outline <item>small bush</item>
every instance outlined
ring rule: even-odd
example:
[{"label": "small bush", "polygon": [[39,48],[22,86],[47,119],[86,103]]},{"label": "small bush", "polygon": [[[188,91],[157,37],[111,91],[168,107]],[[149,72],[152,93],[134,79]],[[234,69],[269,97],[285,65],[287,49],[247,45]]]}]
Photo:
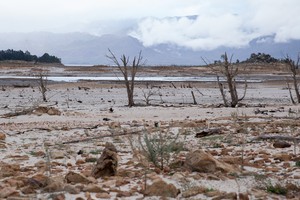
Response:
[{"label": "small bush", "polygon": [[168,137],[167,133],[163,134],[159,129],[159,133],[154,134],[150,135],[147,131],[144,135],[143,140],[140,138],[139,142],[143,152],[146,156],[155,166],[161,168],[159,169],[164,169],[165,164],[168,164],[172,153],[177,153],[185,148],[183,148],[183,143],[177,142],[177,141],[179,134],[172,138]]},{"label": "small bush", "polygon": [[300,167],[300,160],[298,161],[296,161],[295,164],[296,167]]},{"label": "small bush", "polygon": [[280,195],[286,195],[287,193],[287,188],[286,188],[279,184],[278,183],[274,185],[272,183],[268,183],[266,187],[267,192]]}]

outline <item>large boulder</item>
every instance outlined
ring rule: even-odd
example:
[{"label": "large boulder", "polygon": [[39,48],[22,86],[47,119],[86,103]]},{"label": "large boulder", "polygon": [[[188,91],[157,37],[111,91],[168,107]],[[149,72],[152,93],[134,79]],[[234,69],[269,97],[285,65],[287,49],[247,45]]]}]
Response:
[{"label": "large boulder", "polygon": [[212,156],[211,154],[207,153],[202,150],[197,150],[187,154],[186,159],[184,164],[185,168],[193,172],[212,173],[219,171],[227,173],[233,172],[237,172],[238,170],[233,166],[221,161],[219,161]]},{"label": "large boulder", "polygon": [[102,177],[108,176],[112,176],[116,175],[117,171],[118,163],[118,159],[117,150],[115,146],[111,143],[107,142],[104,149],[102,154],[99,159],[98,159],[96,164],[92,170],[91,176],[95,177],[96,179]]}]

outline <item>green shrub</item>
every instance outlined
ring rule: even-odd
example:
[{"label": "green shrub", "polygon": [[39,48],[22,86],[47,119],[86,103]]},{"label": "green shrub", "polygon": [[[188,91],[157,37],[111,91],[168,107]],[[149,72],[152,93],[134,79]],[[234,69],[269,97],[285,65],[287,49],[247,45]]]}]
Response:
[{"label": "green shrub", "polygon": [[284,187],[278,183],[274,185],[272,183],[268,183],[266,187],[267,192],[280,195],[286,195],[287,193],[287,188]]}]

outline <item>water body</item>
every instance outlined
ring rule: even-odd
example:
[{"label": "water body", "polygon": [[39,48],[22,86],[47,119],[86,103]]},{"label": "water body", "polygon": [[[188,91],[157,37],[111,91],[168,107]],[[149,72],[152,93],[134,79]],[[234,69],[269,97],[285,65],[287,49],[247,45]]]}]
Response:
[{"label": "water body", "polygon": [[[214,77],[135,77],[136,82],[137,81],[143,81],[147,82],[147,81],[168,82],[216,82],[218,78]],[[121,81],[125,79],[122,77],[85,77],[57,76],[50,76],[46,78],[48,79],[46,80],[57,82],[69,82],[88,81]],[[0,76],[0,79],[17,79],[19,80],[38,79],[38,77],[28,76]],[[247,82],[258,83],[263,81],[259,79],[247,79]],[[239,82],[243,82],[246,80],[241,78],[237,78],[238,83]],[[220,81],[224,81],[224,79],[220,77]]]}]

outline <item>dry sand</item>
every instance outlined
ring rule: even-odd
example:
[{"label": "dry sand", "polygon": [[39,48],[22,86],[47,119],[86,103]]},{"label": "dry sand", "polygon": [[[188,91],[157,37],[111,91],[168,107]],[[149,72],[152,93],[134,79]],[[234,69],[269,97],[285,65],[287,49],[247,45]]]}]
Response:
[{"label": "dry sand", "polygon": [[[107,134],[129,133],[148,129],[148,135],[157,130],[153,127],[157,121],[162,130],[173,136],[179,133],[179,141],[184,142],[185,149],[173,158],[184,157],[188,152],[197,149],[202,149],[213,154],[218,159],[234,159],[239,161],[235,163],[239,168],[243,149],[245,170],[231,175],[218,174],[189,173],[183,170],[173,169],[157,174],[155,168],[151,167],[148,172],[149,184],[155,179],[160,178],[175,185],[181,192],[177,199],[183,199],[182,194],[195,186],[202,186],[210,190],[249,194],[250,199],[285,199],[286,197],[265,192],[265,188],[267,181],[284,185],[292,183],[300,187],[300,167],[294,166],[299,159],[299,146],[280,149],[272,147],[273,141],[251,141],[255,137],[262,134],[281,135],[300,137],[300,105],[291,105],[288,91],[284,79],[278,80],[278,76],[268,72],[263,74],[251,73],[256,77],[277,77],[277,81],[268,81],[249,84],[246,97],[242,102],[241,106],[234,108],[226,108],[221,106],[222,100],[216,83],[187,83],[149,82],[147,88],[145,83],[137,83],[134,98],[137,106],[130,108],[126,106],[127,102],[126,90],[120,82],[101,82],[53,83],[48,86],[49,90],[47,94],[48,102],[42,102],[40,93],[36,83],[29,81],[30,87],[15,87],[25,83],[14,80],[1,80],[4,85],[0,94],[0,115],[17,112],[36,106],[53,107],[61,111],[61,115],[50,115],[43,113],[28,114],[5,118],[0,118],[0,131],[6,135],[6,139],[1,143],[1,163],[19,164],[22,170],[16,176],[30,177],[38,173],[48,174],[50,169],[42,171],[36,167],[38,162],[47,162],[48,154],[62,153],[64,157],[56,159],[50,156],[51,177],[64,177],[68,171],[74,171],[82,173],[88,173],[94,163],[84,161],[88,157],[98,158],[100,154],[94,152],[101,152],[106,142],[113,142],[119,151],[121,171],[127,170],[142,174],[145,169],[141,167],[137,167],[130,141],[138,146],[137,136],[109,137],[67,144],[61,143],[97,137]],[[123,191],[130,191],[131,196],[123,199],[134,199],[143,197],[142,193],[136,192],[142,188],[142,177],[134,177],[125,179],[130,182],[119,187],[114,185],[116,178],[95,180],[97,185],[111,184],[109,188],[111,199],[115,199],[117,194],[116,189]],[[79,68],[65,69],[54,67],[49,70],[50,74],[79,74],[92,75],[92,70],[81,72]],[[195,134],[209,128],[222,128],[224,134],[210,136],[202,138],[195,138]],[[25,75],[32,74],[32,68],[11,69],[7,67],[2,69],[2,74]],[[74,199],[79,196],[87,198],[88,194],[95,199],[95,193],[82,193],[75,195],[64,192],[67,199]],[[50,193],[39,193],[26,196],[41,199],[49,197]],[[145,97],[150,91],[154,93],[150,99],[150,105],[145,106]],[[197,194],[189,199],[211,199],[204,194]],[[0,189],[7,187],[7,178],[1,178],[0,183]],[[153,75],[159,69],[161,74],[169,74],[161,68],[152,69]],[[196,95],[197,105],[193,104],[191,90]],[[196,73],[190,69],[184,75]],[[43,156],[37,156],[35,152],[44,152]],[[84,155],[77,155],[80,150],[85,151]],[[178,72],[184,73],[182,68],[176,68]],[[77,161],[83,159],[83,164]],[[196,72],[203,71],[196,68]],[[107,76],[112,71],[107,71]],[[148,75],[145,71],[142,75]]]}]

